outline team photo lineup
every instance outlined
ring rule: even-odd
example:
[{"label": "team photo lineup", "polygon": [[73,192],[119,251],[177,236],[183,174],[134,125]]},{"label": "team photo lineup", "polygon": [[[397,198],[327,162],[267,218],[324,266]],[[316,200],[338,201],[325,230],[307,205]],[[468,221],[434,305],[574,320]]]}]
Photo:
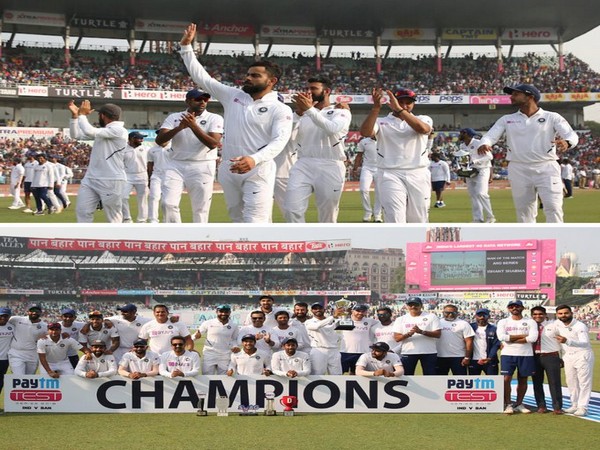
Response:
[{"label": "team photo lineup", "polygon": [[[154,132],[154,146],[144,145],[144,130],[127,132],[121,107],[112,103],[92,106],[89,100],[68,102],[70,137],[73,147],[84,141],[83,153],[90,154],[85,173],[78,187],[74,210],[77,223],[91,223],[100,208],[109,223],[181,223],[181,207],[191,208],[191,222],[208,223],[216,181],[222,190],[228,219],[235,223],[273,223],[274,203],[285,223],[305,223],[308,209],[316,208],[316,222],[337,223],[341,201],[348,179],[357,180],[363,222],[429,223],[430,207],[445,208],[444,191],[453,183],[466,188],[472,216],[464,214],[461,222],[496,223],[489,193],[499,148],[504,152],[503,167],[510,186],[514,222],[533,223],[542,209],[547,223],[564,223],[563,199],[572,199],[574,186],[582,190],[600,188],[600,170],[595,170],[599,152],[560,115],[538,107],[542,94],[534,84],[520,83],[502,88],[518,111],[500,117],[486,133],[468,127],[460,129],[451,152],[446,151],[434,134],[436,126],[428,115],[418,115],[418,93],[405,87],[370,87],[372,107],[358,128],[361,137],[351,161],[345,141],[354,123],[350,103],[332,103],[335,82],[315,71],[290,97],[291,108],[276,89],[284,83],[280,66],[265,60],[250,64],[239,89],[210,75],[193,52],[197,26],[190,24],[181,39],[179,53],[193,83],[197,86],[185,92],[185,111],[169,114]],[[74,174],[67,161],[51,150],[69,139],[61,135],[44,151],[21,149],[22,155],[13,157],[10,177],[11,210],[21,210],[39,216],[61,212],[72,203],[66,189]],[[218,100],[224,111],[223,116],[209,111],[209,100]],[[134,191],[137,217],[132,217],[129,198]]]}]

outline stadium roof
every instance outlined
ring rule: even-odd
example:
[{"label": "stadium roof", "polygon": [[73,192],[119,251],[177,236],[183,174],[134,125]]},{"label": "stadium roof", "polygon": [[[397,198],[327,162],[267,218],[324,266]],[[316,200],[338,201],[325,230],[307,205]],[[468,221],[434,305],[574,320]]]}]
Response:
[{"label": "stadium roof", "polygon": [[[153,19],[162,21],[252,24],[258,31],[261,25],[310,26],[318,29],[371,30],[377,32],[385,28],[407,27],[434,28],[439,29],[451,27],[478,28],[536,28],[547,27],[558,28],[565,42],[583,34],[600,24],[600,11],[588,0],[506,0],[499,2],[483,2],[476,0],[422,0],[418,1],[388,0],[285,0],[223,1],[207,0],[196,2],[176,0],[168,2],[153,0],[141,2],[125,2],[121,0],[105,0],[101,2],[82,2],[78,0],[3,0],[4,10],[65,14],[68,19],[79,17],[113,19],[124,19],[133,24],[136,19]],[[31,25],[4,24],[2,31],[41,34],[60,33],[59,29],[52,30]],[[86,37],[127,37],[127,33],[103,29],[85,29]],[[166,39],[165,34],[153,36],[149,32],[146,37]],[[237,42],[249,42],[249,37],[240,37]],[[337,46],[348,43],[336,41]],[[365,40],[365,44],[371,44],[372,40]],[[227,38],[214,40],[224,42]],[[478,42],[468,42],[472,45]]]}]

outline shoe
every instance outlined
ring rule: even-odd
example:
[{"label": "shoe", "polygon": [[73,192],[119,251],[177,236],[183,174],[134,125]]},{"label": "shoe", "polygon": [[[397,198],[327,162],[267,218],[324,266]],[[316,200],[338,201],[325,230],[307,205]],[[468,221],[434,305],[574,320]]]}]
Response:
[{"label": "shoe", "polygon": [[485,223],[495,223],[496,221],[495,217],[491,217],[487,219],[486,219]]},{"label": "shoe", "polygon": [[14,206],[12,205],[7,208],[13,210],[14,210],[22,208],[19,206]]},{"label": "shoe", "polygon": [[574,413],[575,416],[580,416],[578,417],[586,416],[587,414],[587,410],[584,408],[578,408]]},{"label": "shoe", "polygon": [[571,199],[574,197],[572,196],[567,196],[563,198],[567,199]]},{"label": "shoe", "polygon": [[375,218],[374,222],[377,223],[383,223],[383,218],[380,216],[375,216]]},{"label": "shoe", "polygon": [[439,206],[437,207],[442,208],[446,206],[444,202],[442,200],[440,203],[439,201]]},{"label": "shoe", "polygon": [[553,410],[553,415],[560,415],[564,414],[564,411],[560,409],[556,410]]},{"label": "shoe", "polygon": [[45,215],[46,214],[42,211],[38,211],[31,213],[35,216]]},{"label": "shoe", "polygon": [[143,219],[140,219],[136,220],[136,223],[146,223],[147,221]]},{"label": "shoe", "polygon": [[125,220],[124,218],[122,223],[132,223],[132,219],[130,218],[126,218]]},{"label": "shoe", "polygon": [[440,206],[440,202],[436,202],[434,206],[435,208],[439,208]]},{"label": "shoe", "polygon": [[564,409],[564,413],[571,414],[575,413],[578,409],[577,406],[571,406],[571,407]]},{"label": "shoe", "polygon": [[525,414],[531,413],[531,410],[530,410],[522,404],[518,405],[519,406],[514,407],[514,411]]},{"label": "shoe", "polygon": [[514,413],[514,409],[513,409],[512,405],[508,405],[505,407],[504,414],[512,414]]},{"label": "shoe", "polygon": [[548,413],[548,411],[546,407],[540,407],[539,409],[538,407],[537,413],[542,414]]},{"label": "shoe", "polygon": [[22,211],[24,213],[33,213],[33,210],[29,209],[31,208],[27,208]]},{"label": "shoe", "polygon": [[372,216],[370,215],[364,215],[362,221],[366,223],[368,222],[371,222],[372,218]]}]

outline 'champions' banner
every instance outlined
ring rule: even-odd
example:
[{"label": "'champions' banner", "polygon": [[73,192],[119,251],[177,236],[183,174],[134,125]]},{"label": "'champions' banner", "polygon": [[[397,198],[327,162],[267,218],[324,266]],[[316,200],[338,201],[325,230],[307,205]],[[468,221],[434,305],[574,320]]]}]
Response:
[{"label": "'champions' banner", "polygon": [[265,393],[273,393],[275,397],[275,409],[281,415],[283,408],[279,400],[284,396],[295,396],[299,404],[293,409],[300,413],[501,413],[503,409],[503,384],[501,376],[468,376],[460,377],[426,376],[393,378],[346,376],[312,376],[294,379],[276,376],[254,378],[243,376],[199,376],[191,378],[171,379],[156,377],[132,380],[117,376],[99,379],[86,379],[75,376],[64,376],[57,379],[32,375],[25,376],[7,375],[4,387],[6,412],[105,413],[194,413],[198,408],[199,392],[206,395],[205,410],[215,414],[217,397],[228,396],[229,413],[239,412],[245,407],[256,407],[261,413],[265,410]]}]

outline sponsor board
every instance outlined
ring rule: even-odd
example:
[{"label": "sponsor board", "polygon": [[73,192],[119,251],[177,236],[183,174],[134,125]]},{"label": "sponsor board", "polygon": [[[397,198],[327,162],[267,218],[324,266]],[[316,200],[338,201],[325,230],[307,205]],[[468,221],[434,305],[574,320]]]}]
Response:
[{"label": "sponsor board", "polygon": [[316,32],[315,28],[306,26],[293,26],[271,25],[263,25],[260,29],[260,35],[263,37],[292,38],[316,38]]},{"label": "sponsor board", "polygon": [[30,12],[10,10],[5,10],[2,17],[3,22],[7,24],[33,25],[37,26],[60,27],[65,27],[66,25],[65,14],[59,14],[35,12]]},{"label": "sponsor board", "polygon": [[130,26],[130,20],[122,18],[116,19],[112,18],[92,17],[82,17],[75,15],[70,19],[70,26],[79,28],[98,29],[129,30]]},{"label": "sponsor board", "polygon": [[150,32],[157,33],[176,34],[180,35],[186,28],[190,24],[186,22],[168,21],[156,20],[136,19],[134,26],[135,32]]},{"label": "sponsor board", "polygon": [[204,23],[198,27],[198,33],[202,35],[211,36],[254,36],[255,32],[253,26],[249,24],[223,23]]},{"label": "sponsor board", "polygon": [[407,40],[411,41],[430,40],[435,40],[436,36],[436,30],[432,28],[387,28],[382,31],[381,38],[383,40],[395,40],[402,41]]},{"label": "sponsor board", "polygon": [[72,99],[101,99],[112,100],[121,98],[120,89],[85,87],[79,87],[75,88],[71,87],[48,87],[48,97],[64,97]]},{"label": "sponsor board", "polygon": [[558,41],[558,30],[554,28],[506,28],[500,37],[504,41]]},{"label": "sponsor board", "polygon": [[296,379],[274,376],[266,377],[228,376],[199,376],[174,380],[169,378],[155,377],[132,380],[117,376],[99,379],[87,379],[72,375],[55,379],[33,375],[24,376],[7,375],[5,379],[5,412],[105,413],[191,413],[197,411],[198,391],[207,393],[205,408],[211,413],[216,412],[216,399],[221,396],[228,396],[230,412],[237,412],[240,405],[256,405],[264,409],[265,393],[271,392],[277,397],[292,395],[298,398],[297,412],[302,413],[501,413],[503,409],[503,382],[501,376],[466,376],[462,377],[420,376],[394,378],[346,376],[312,376]]}]

